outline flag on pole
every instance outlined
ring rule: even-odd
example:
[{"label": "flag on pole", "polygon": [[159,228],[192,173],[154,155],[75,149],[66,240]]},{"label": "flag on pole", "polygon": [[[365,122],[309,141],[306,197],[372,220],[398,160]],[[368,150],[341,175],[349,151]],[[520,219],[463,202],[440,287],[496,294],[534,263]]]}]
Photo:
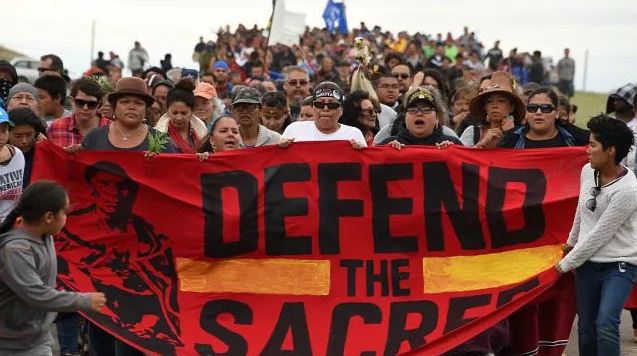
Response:
[{"label": "flag on pole", "polygon": [[343,2],[335,2],[332,0],[328,0],[326,7],[323,14],[323,18],[325,22],[327,30],[330,32],[335,32],[337,29],[339,33],[344,34],[348,34],[348,28],[345,11],[345,6]]},{"label": "flag on pole", "polygon": [[305,22],[305,14],[287,11],[285,4],[285,0],[276,0],[272,20],[269,37],[269,44],[280,44],[288,46],[292,46],[299,43],[299,37],[304,33],[306,25]]}]

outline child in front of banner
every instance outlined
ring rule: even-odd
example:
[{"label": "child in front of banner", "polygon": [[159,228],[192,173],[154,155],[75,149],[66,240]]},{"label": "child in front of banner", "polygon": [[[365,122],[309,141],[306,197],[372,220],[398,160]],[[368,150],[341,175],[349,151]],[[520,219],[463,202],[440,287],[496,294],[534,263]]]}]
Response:
[{"label": "child in front of banner", "polygon": [[623,306],[637,279],[637,180],[633,172],[620,163],[626,156],[634,140],[632,131],[622,121],[601,115],[591,119],[587,125],[591,132],[587,153],[590,161],[582,169],[580,183],[580,195],[572,229],[564,249],[567,254],[555,267],[559,275],[575,268],[575,279],[578,317],[579,352],[581,356],[620,356],[619,333],[620,316]]},{"label": "child in front of banner", "polygon": [[106,301],[103,293],[82,293],[59,291],[55,289],[57,272],[56,254],[52,235],[58,233],[65,224],[69,201],[66,191],[58,184],[48,181],[40,181],[28,186],[18,203],[0,226],[0,291],[0,355],[12,355],[37,356],[52,355],[53,340],[49,330],[57,311],[99,311]]}]

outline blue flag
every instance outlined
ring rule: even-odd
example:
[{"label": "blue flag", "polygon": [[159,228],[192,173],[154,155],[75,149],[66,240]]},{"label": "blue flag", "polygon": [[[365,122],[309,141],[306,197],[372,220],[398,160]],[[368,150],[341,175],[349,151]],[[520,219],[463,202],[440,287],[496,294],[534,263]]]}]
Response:
[{"label": "blue flag", "polygon": [[335,3],[333,0],[328,0],[326,7],[323,14],[323,18],[325,22],[327,30],[330,32],[335,32],[336,28],[342,34],[347,34],[348,32],[347,20],[346,19],[344,2]]}]

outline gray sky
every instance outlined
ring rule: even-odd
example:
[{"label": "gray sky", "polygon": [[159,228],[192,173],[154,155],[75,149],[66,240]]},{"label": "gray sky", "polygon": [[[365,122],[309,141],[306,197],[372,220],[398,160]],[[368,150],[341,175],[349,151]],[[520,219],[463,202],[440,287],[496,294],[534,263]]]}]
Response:
[{"label": "gray sky", "polygon": [[[418,31],[430,34],[452,32],[454,37],[460,34],[464,25],[469,26],[488,49],[497,38],[506,54],[512,46],[524,51],[541,50],[544,55],[560,59],[563,47],[570,47],[577,66],[576,87],[582,88],[585,50],[589,50],[587,90],[607,92],[628,82],[637,82],[637,8],[634,0],[611,0],[602,2],[593,0],[536,0],[532,1],[472,0],[433,1],[403,0],[345,0],[350,28],[363,20],[369,27],[377,24],[392,31],[406,30],[412,33]],[[190,59],[192,50],[200,35],[214,40],[217,28],[228,24],[235,28],[237,24],[265,26],[271,11],[271,0],[67,0],[32,0],[28,1],[0,0],[0,4],[8,4],[0,14],[3,26],[0,44],[36,58],[45,53],[55,53],[61,56],[68,68],[77,75],[88,68],[90,57],[91,20],[96,20],[95,52],[115,50],[125,62],[134,41],[138,39],[149,52],[152,64],[158,64],[165,53],[173,53],[173,65],[194,68],[195,64]],[[327,0],[287,0],[288,10],[307,13],[306,21],[309,26],[323,26],[322,13]]]}]

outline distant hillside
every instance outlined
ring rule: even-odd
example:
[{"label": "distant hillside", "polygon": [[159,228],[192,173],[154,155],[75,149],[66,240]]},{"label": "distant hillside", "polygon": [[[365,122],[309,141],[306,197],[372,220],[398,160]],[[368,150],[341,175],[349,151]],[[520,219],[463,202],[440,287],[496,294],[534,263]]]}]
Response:
[{"label": "distant hillside", "polygon": [[576,124],[581,127],[585,127],[587,122],[592,116],[596,116],[605,111],[606,103],[608,95],[603,93],[587,92],[577,91],[572,99],[572,103],[578,106],[578,110],[576,114],[577,119]]},{"label": "distant hillside", "polygon": [[0,59],[9,61],[15,57],[20,56],[24,56],[24,55],[20,53],[4,47],[0,44]]}]

